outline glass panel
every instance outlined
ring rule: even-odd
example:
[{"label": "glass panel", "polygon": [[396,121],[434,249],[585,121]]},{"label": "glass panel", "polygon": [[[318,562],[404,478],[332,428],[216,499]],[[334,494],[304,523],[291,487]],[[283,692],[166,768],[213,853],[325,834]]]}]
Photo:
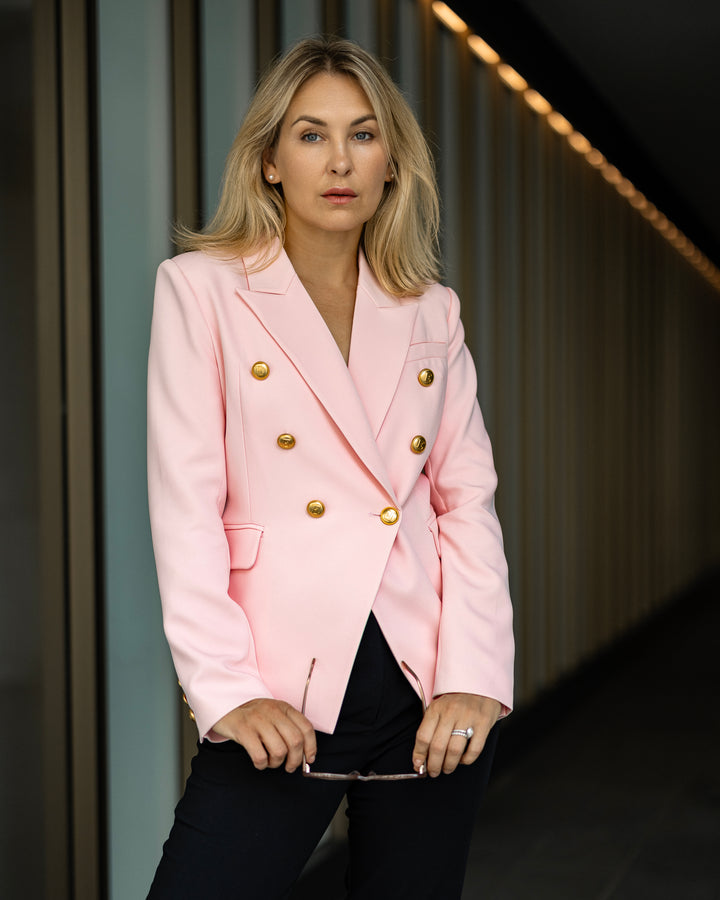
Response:
[{"label": "glass panel", "polygon": [[421,61],[422,46],[420,24],[420,8],[415,0],[400,0],[398,11],[399,22],[398,29],[399,58],[397,62],[397,67],[399,84],[412,108],[419,117],[421,111],[422,88],[421,77]]},{"label": "glass panel", "polygon": [[244,115],[254,87],[256,69],[254,0],[206,0],[201,5],[202,29],[201,67],[202,71],[203,155],[203,203],[205,219],[212,215],[217,205],[222,174],[226,157]]},{"label": "glass panel", "polygon": [[322,10],[320,0],[283,0],[281,10],[281,40],[283,49],[303,37],[320,33],[322,29]]},{"label": "glass panel", "polygon": [[361,3],[356,0],[345,0],[344,7],[346,30],[348,37],[372,52],[377,52],[377,17],[375,13],[375,3]]},{"label": "glass panel", "polygon": [[172,252],[168,231],[172,219],[171,184],[169,18],[165,2],[99,0],[97,7],[100,192],[102,424],[105,562],[109,897],[113,900],[145,896],[172,821],[179,784],[177,686],[162,628],[147,509],[146,472],[146,366],[155,271],[159,263]]}]

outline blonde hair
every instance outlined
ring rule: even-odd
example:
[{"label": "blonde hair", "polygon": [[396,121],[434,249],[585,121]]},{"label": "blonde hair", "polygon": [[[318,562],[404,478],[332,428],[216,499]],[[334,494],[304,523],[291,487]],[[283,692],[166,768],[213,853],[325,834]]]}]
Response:
[{"label": "blonde hair", "polygon": [[176,241],[181,250],[201,250],[229,256],[255,256],[254,271],[267,267],[278,255],[284,239],[285,211],[282,190],[264,180],[262,169],[263,153],[275,146],[287,108],[298,89],[310,78],[321,73],[346,75],[356,80],[366,94],[376,116],[380,132],[388,152],[393,178],[386,186],[378,208],[364,228],[360,243],[374,274],[385,290],[396,296],[419,296],[427,285],[438,280],[439,270],[438,246],[439,204],[433,161],[427,143],[409,105],[377,59],[353,42],[336,38],[310,38],[297,43],[269,69],[260,83],[226,161],[219,206],[207,226],[200,232],[178,227]]}]

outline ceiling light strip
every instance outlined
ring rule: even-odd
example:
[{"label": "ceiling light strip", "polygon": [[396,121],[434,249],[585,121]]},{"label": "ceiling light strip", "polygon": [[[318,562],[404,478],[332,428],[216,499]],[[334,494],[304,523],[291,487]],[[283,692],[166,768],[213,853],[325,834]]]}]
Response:
[{"label": "ceiling light strip", "polygon": [[566,138],[571,147],[586,159],[589,164],[598,170],[606,181],[611,185],[680,253],[716,288],[720,291],[720,270],[683,234],[614,166],[610,164],[585,136],[576,131],[570,122],[551,106],[549,101],[529,86],[523,76],[503,61],[498,53],[478,35],[471,32],[463,19],[459,16],[445,2],[432,2],[432,11],[441,23],[456,34],[465,34],[470,49],[484,64],[497,67],[497,74],[506,86],[522,95],[525,102],[537,114],[546,117],[549,125],[557,133]]}]

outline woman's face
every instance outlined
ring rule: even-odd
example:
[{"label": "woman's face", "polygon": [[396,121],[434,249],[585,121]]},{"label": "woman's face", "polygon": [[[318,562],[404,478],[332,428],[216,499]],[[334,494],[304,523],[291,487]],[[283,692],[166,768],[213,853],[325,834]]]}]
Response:
[{"label": "woman's face", "polygon": [[363,227],[375,212],[381,199],[385,183],[391,180],[388,156],[373,109],[360,85],[348,76],[324,73],[313,76],[295,94],[283,120],[276,146],[266,154],[263,164],[264,175],[271,184],[282,184],[287,218],[286,230],[293,235],[318,239],[326,232],[354,232],[358,241]]}]

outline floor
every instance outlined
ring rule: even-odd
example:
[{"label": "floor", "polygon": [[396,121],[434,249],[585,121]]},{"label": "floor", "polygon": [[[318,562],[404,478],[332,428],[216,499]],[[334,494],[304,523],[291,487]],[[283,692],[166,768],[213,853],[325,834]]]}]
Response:
[{"label": "floor", "polygon": [[[720,900],[720,577],[706,581],[532,708],[512,715],[503,730],[495,774],[475,828],[463,900],[668,900]],[[343,848],[328,847],[301,878],[291,899],[342,900]]]}]

